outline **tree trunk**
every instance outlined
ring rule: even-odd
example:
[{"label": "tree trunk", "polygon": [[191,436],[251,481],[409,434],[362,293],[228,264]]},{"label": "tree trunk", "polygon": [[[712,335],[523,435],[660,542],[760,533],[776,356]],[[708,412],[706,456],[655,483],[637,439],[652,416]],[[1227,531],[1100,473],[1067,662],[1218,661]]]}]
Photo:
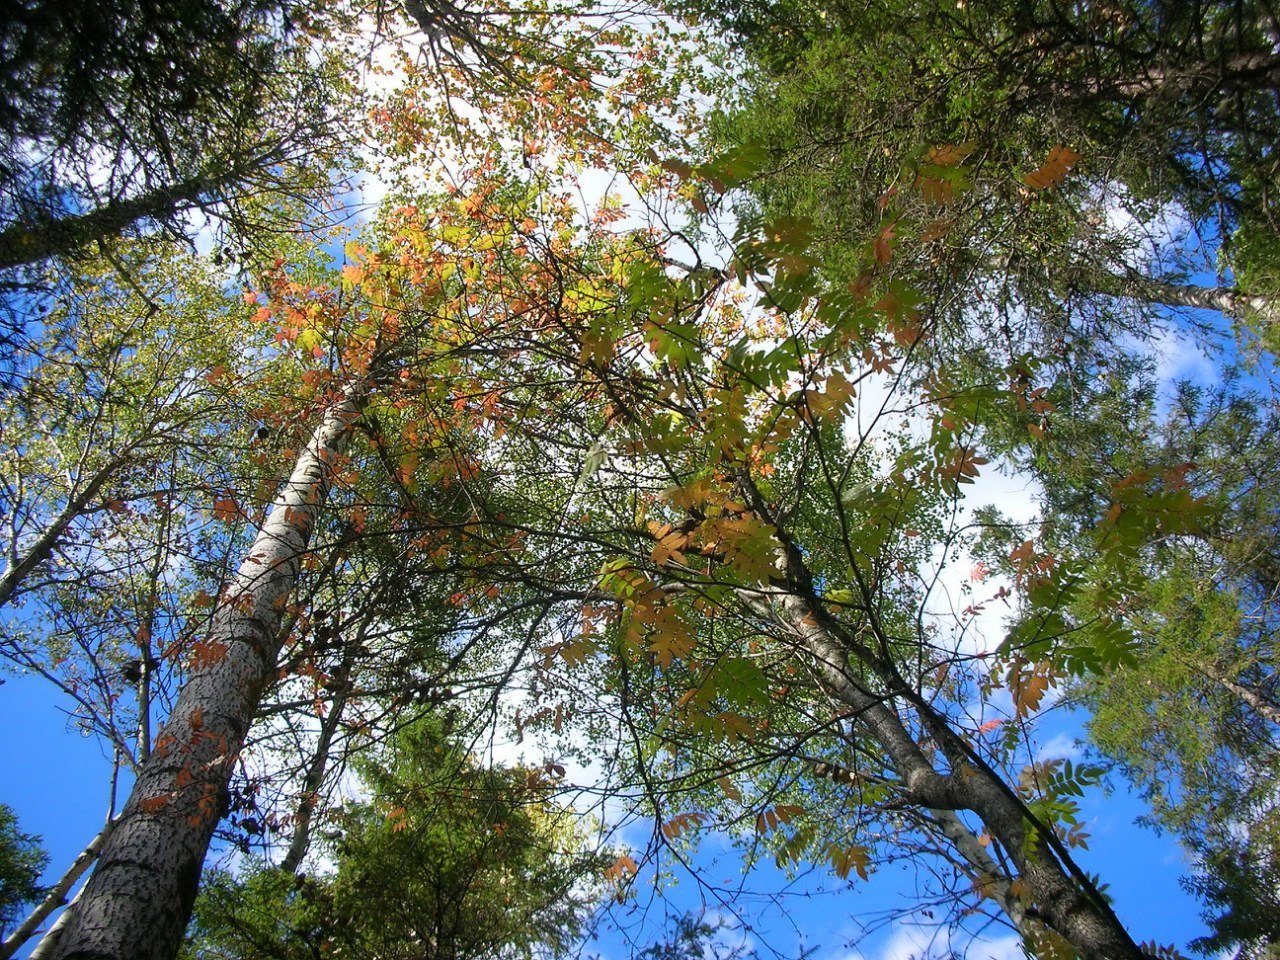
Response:
[{"label": "tree trunk", "polygon": [[320,798],[319,794],[328,768],[329,754],[350,693],[349,683],[354,657],[349,650],[335,676],[340,685],[321,727],[313,755],[302,785],[302,797],[293,824],[294,832],[285,855],[280,864],[280,869],[291,874],[297,871],[309,847],[313,818]]},{"label": "tree trunk", "polygon": [[197,890],[202,865],[213,831],[225,808],[229,778],[264,689],[275,678],[281,616],[296,581],[311,532],[327,498],[333,461],[344,445],[359,412],[361,393],[352,387],[328,410],[276,499],[237,575],[221,596],[205,640],[194,647],[192,672],[139,777],[68,925],[59,938],[53,956],[61,960],[171,960],[180,944]]},{"label": "tree trunk", "polygon": [[1211,664],[1196,662],[1190,658],[1179,658],[1191,668],[1206,678],[1216,683],[1231,693],[1271,724],[1280,725],[1280,708],[1249,687],[1231,678]]},{"label": "tree trunk", "polygon": [[[1145,956],[1088,880],[1073,874],[1052,842],[1047,829],[1032,822],[1023,802],[988,766],[957,757],[948,741],[954,738],[926,705],[913,702],[926,728],[948,756],[950,772],[939,772],[887,699],[866,689],[848,666],[845,644],[835,637],[825,611],[790,586],[775,592],[770,602],[781,625],[793,635],[827,693],[849,709],[878,742],[902,780],[907,800],[933,810],[975,812],[1017,868],[1030,900],[1026,915],[1033,915],[1073,946],[1085,960],[1141,960]],[[1025,915],[1018,929],[1026,932]]]},{"label": "tree trunk", "polygon": [[28,956],[27,960],[51,960],[63,931],[68,927],[78,905],[84,894],[85,887],[82,888],[66,907],[46,934],[36,945]]},{"label": "tree trunk", "polygon": [[[1143,960],[1144,955],[1091,881],[1077,868],[1050,829],[1034,820],[1026,805],[992,768],[980,760],[930,704],[915,693],[893,665],[841,627],[814,593],[812,576],[801,552],[778,527],[757,487],[743,474],[738,487],[758,518],[773,527],[783,545],[779,552],[780,575],[750,602],[790,635],[813,676],[832,699],[849,709],[851,715],[878,743],[901,780],[904,799],[933,813],[974,812],[1017,869],[1028,902],[1024,908],[1005,910],[1024,937],[1035,934],[1029,920],[1040,922],[1067,941],[1084,960]],[[904,700],[915,710],[925,734],[938,746],[948,761],[946,771],[939,770],[900,715],[897,703]],[[942,817],[939,825],[965,861],[979,867],[965,838],[972,835],[958,818]],[[848,662],[852,655],[885,689],[872,691]],[[1009,900],[1013,889],[1006,887],[1004,900]]]},{"label": "tree trunk", "polygon": [[968,867],[968,874],[976,886],[980,886],[1006,916],[1011,924],[1027,942],[1033,942],[1041,932],[1037,923],[1028,913],[1025,905],[1015,891],[1010,877],[991,856],[981,842],[955,812],[949,810],[931,809],[926,812]]},{"label": "tree trunk", "polygon": [[1277,306],[1270,298],[1247,294],[1233,287],[1214,287],[1185,283],[1177,283],[1136,274],[1124,276],[1102,272],[1081,280],[1081,287],[1103,295],[1178,308],[1216,311],[1239,322],[1256,315],[1268,324],[1276,319]]},{"label": "tree trunk", "polygon": [[142,220],[162,220],[198,204],[201,197],[217,185],[208,178],[198,177],[153,190],[135,197],[112,200],[86,213],[59,217],[45,216],[26,222],[15,223],[0,231],[0,269],[36,263],[54,256],[65,256],[94,240],[110,236],[119,236],[133,224]]},{"label": "tree trunk", "polygon": [[1209,287],[1192,284],[1177,284],[1155,279],[1145,278],[1127,285],[1131,297],[1174,307],[1217,311],[1232,319],[1243,320],[1255,314],[1269,322],[1273,319],[1275,312],[1274,304],[1266,297],[1246,294],[1236,288],[1222,287]]}]

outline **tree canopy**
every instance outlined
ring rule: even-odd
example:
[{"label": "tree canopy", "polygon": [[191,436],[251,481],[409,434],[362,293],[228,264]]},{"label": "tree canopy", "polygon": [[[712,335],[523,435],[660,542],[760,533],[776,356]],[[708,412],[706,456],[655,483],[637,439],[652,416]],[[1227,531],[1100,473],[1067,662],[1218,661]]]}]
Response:
[{"label": "tree canopy", "polygon": [[[0,251],[8,358],[0,370],[3,658],[53,684],[81,729],[99,736],[130,787],[61,878],[16,898],[39,903],[3,944],[6,958],[42,931],[35,958],[570,956],[598,910],[638,909],[648,879],[680,863],[732,907],[731,895],[698,873],[700,850],[720,842],[792,876],[812,869],[854,888],[903,862],[915,877],[912,910],[971,940],[996,924],[1038,958],[1115,960],[1237,948],[1253,958],[1274,951],[1276,691],[1271,628],[1276,576],[1272,367],[1276,22],[1267,4],[803,3],[311,5],[307,3],[27,4],[3,28],[6,150],[0,164]],[[1127,779],[1189,852],[1210,935],[1188,946],[1128,926],[1083,860],[1091,839],[1080,801],[1111,777]],[[971,491],[998,470],[1021,478],[1035,500],[1031,518],[978,502]],[[1045,755],[1036,729],[1075,704],[1088,758]],[[688,915],[644,956],[691,955],[718,927]],[[1196,382],[1157,369],[1171,344],[1202,360]]]}]

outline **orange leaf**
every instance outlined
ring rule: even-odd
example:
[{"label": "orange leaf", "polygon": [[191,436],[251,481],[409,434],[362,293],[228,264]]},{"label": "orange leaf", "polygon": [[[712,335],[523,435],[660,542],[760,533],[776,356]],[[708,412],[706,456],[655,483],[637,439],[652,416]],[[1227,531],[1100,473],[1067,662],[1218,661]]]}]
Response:
[{"label": "orange leaf", "polygon": [[624,854],[618,857],[615,861],[605,872],[606,878],[616,881],[622,881],[628,876],[633,876],[638,873],[638,866],[632,857]]},{"label": "orange leaf", "polygon": [[195,670],[201,670],[219,663],[226,658],[227,644],[214,640],[202,640],[193,643],[191,654],[191,667]]},{"label": "orange leaf", "polygon": [[873,244],[873,250],[876,260],[882,264],[887,264],[892,257],[892,243],[895,237],[896,222],[890,222],[881,228],[880,232]]},{"label": "orange leaf", "polygon": [[1053,186],[1063,180],[1069,171],[1081,158],[1081,154],[1060,144],[1052,148],[1044,164],[1039,168],[1023,178],[1025,183],[1037,190],[1042,190]]},{"label": "orange leaf", "polygon": [[961,143],[963,144],[937,146],[930,149],[927,155],[929,162],[946,167],[954,166],[968,157],[975,150],[975,145],[971,143]]},{"label": "orange leaf", "polygon": [[238,503],[230,495],[222,498],[215,500],[213,514],[215,519],[228,524],[234,522],[240,515],[240,509]]},{"label": "orange leaf", "polygon": [[708,819],[706,814],[698,812],[692,812],[677,815],[662,825],[661,830],[664,836],[669,840],[676,840],[683,834],[697,829],[704,820]]}]

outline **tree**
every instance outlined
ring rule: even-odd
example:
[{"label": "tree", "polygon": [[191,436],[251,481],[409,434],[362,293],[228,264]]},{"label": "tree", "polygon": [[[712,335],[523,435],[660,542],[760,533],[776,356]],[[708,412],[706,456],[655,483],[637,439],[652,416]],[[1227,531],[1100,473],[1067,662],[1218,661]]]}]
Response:
[{"label": "tree", "polygon": [[[408,488],[418,468],[424,428],[440,439],[432,474],[464,489],[471,510],[456,602],[492,631],[507,630],[520,655],[489,680],[495,697],[533,648],[551,611],[605,625],[614,653],[592,636],[543,647],[543,663],[608,669],[612,692],[594,711],[617,704],[636,768],[670,838],[700,821],[693,810],[668,818],[649,743],[706,740],[671,782],[718,783],[761,730],[778,730],[785,746],[771,755],[791,783],[808,774],[814,750],[871,765],[858,819],[836,818],[836,835],[813,831],[779,836],[797,856],[817,856],[843,877],[872,865],[860,818],[911,811],[903,830],[944,838],[972,897],[989,896],[1039,950],[1064,941],[1087,957],[1138,957],[1141,952],[1067,850],[1079,774],[1025,770],[1017,787],[997,768],[1017,752],[985,756],[972,745],[977,726],[934,704],[978,656],[937,642],[920,620],[928,590],[913,543],[924,529],[947,540],[941,518],[981,461],[968,435],[993,410],[1025,402],[1025,385],[954,388],[912,364],[922,329],[899,305],[905,290],[886,277],[888,298],[821,297],[802,238],[771,231],[747,236],[735,252],[746,283],[767,272],[769,315],[750,321],[718,297],[727,274],[701,268],[673,278],[654,238],[596,230],[563,240],[573,207],[559,199],[488,177],[436,212],[408,206],[391,219],[387,251],[358,251],[341,289],[297,283],[281,269],[268,284],[283,340],[340,360],[306,379],[322,422],[215,612],[203,662],[193,670],[58,949],[66,955],[111,941],[130,955],[161,954],[194,891],[195,873],[219,815],[229,772],[284,643],[278,624],[328,488],[361,416],[394,417],[403,448],[375,440],[395,482]],[[885,477],[872,470],[876,415],[850,449],[835,428],[861,378],[898,369],[938,417],[928,442],[898,442]],[[1029,552],[1026,581],[1034,613],[1026,629],[1038,637],[1054,620],[1065,573]],[[1021,649],[1008,668],[1019,717],[1034,711],[1056,658],[1033,665]],[[795,676],[796,697],[773,719],[772,671]],[[402,498],[406,531],[427,538],[438,520]],[[145,932],[117,921],[121,901],[140,905],[153,920]],[[795,816],[794,805],[772,803],[758,811],[768,829]],[[1114,656],[1101,641],[1095,651],[1071,653],[1086,670]],[[602,470],[614,445],[636,466]],[[565,713],[543,704],[536,723],[554,726]],[[610,874],[623,885],[636,866],[620,858]],[[452,439],[463,424],[477,431],[470,445]],[[782,346],[768,344],[775,329],[792,330]],[[910,476],[922,494],[901,496]]]},{"label": "tree", "polygon": [[[831,244],[823,263],[848,283],[847,251],[878,222],[878,198],[912,178],[933,184],[924,204],[935,216],[934,242],[914,253],[939,265],[921,295],[973,325],[966,346],[987,342],[991,323],[1010,346],[1071,359],[1124,329],[1138,336],[1160,317],[1150,304],[1223,310],[1268,330],[1273,298],[1262,237],[1275,235],[1270,204],[1272,172],[1257,134],[1278,122],[1263,76],[1271,63],[1268,11],[1251,5],[1112,4],[1073,7],[1031,3],[942,9],[933,4],[886,2],[815,10],[801,3],[755,4],[724,13],[745,43],[758,78],[721,126],[723,137],[767,151],[769,163],[752,184],[752,197],[765,211],[810,217]],[[965,153],[968,169],[1002,171],[1000,194],[957,190],[956,167],[935,162],[946,148]],[[1159,243],[1159,216],[1171,210],[1191,222],[1191,243]],[[1222,286],[1210,289],[1185,282],[1189,273],[1218,272]],[[1195,238],[1222,237],[1219,262]]]},{"label": "tree", "polygon": [[[299,346],[311,363],[297,404],[274,413],[282,418],[318,419],[318,424],[261,525],[238,574],[220,591],[207,633],[193,644],[190,672],[66,930],[58,936],[58,956],[75,956],[80,950],[116,950],[127,956],[165,955],[175,949],[196,890],[200,864],[225,805],[230,774],[267,685],[276,679],[279,654],[287,637],[279,628],[336,473],[351,463],[343,453],[374,385],[385,389],[394,416],[397,391],[420,391],[419,400],[434,405],[456,394],[450,416],[470,421],[487,401],[466,391],[492,356],[502,356],[502,337],[519,334],[518,317],[471,315],[466,282],[473,280],[475,254],[494,250],[494,234],[457,231],[450,242],[435,235],[420,249],[400,234],[398,262],[385,258],[390,269],[364,271],[359,298],[344,297],[343,288],[298,283],[281,268],[268,278],[274,302],[264,312],[280,316],[279,342]],[[414,445],[398,451],[388,479],[403,493],[409,489],[420,452]],[[438,465],[443,474],[476,468],[464,446],[445,453]],[[435,408],[429,421],[406,420],[404,429],[422,431],[421,423],[436,422],[448,438],[449,424]],[[127,902],[148,922],[120,923],[120,902]],[[352,505],[348,523],[360,529],[362,506]],[[499,237],[506,250],[523,248],[511,233]],[[518,196],[515,208],[524,212],[537,196]],[[238,515],[237,504],[216,508]]]},{"label": "tree", "polygon": [[[734,252],[734,271],[749,284],[768,272],[763,302],[777,312],[750,320],[720,295],[730,272],[704,267],[675,278],[644,237],[578,239],[586,258],[573,268],[535,263],[516,273],[502,265],[475,275],[477,316],[519,308],[525,335],[522,350],[505,356],[499,381],[473,389],[494,397],[489,421],[504,426],[500,477],[468,488],[478,512],[492,490],[527,493],[523,509],[483,510],[476,530],[491,541],[518,534],[520,547],[505,556],[519,565],[488,595],[496,600],[510,584],[568,606],[559,622],[586,621],[546,648],[544,666],[608,672],[608,701],[583,677],[584,695],[538,706],[544,729],[561,716],[614,714],[636,774],[669,841],[694,829],[709,815],[683,807],[694,790],[729,780],[728,799],[745,803],[732,771],[764,764],[741,758],[756,737],[791,784],[813,768],[796,760],[824,747],[843,760],[849,747],[867,765],[867,797],[856,819],[832,817],[841,835],[797,831],[792,853],[826,859],[843,877],[874,862],[856,827],[862,817],[911,811],[911,827],[945,839],[972,891],[992,896],[1029,940],[1047,950],[1060,937],[1086,956],[1138,956],[1140,951],[1066,850],[1079,774],[1045,778],[1032,767],[1015,787],[970,742],[975,733],[934,701],[955,695],[966,665],[984,658],[943,645],[920,623],[929,586],[912,543],[924,529],[945,540],[943,517],[982,461],[969,437],[992,409],[1017,406],[1028,389],[1007,369],[1015,387],[957,386],[913,365],[923,328],[901,305],[905,290],[825,297],[807,263],[804,239],[777,228],[746,236]],[[834,427],[874,370],[895,372],[937,417],[929,440],[890,445],[886,475],[873,471],[877,414],[849,449]],[[1012,662],[1020,718],[1034,710],[1045,690],[1045,665]],[[1030,553],[1026,587],[1053,596],[1066,573]],[[505,221],[502,208],[479,198],[464,205],[476,229]],[[798,814],[795,804],[756,806],[767,833]],[[405,415],[421,419],[433,409],[430,391],[405,395]],[[1075,660],[1096,667],[1117,655],[1101,642]],[[770,683],[797,690],[795,701],[774,709]],[[546,678],[537,690],[575,689],[575,681]],[[613,875],[624,883],[636,864],[620,859]],[[699,173],[712,183],[723,171],[710,164]],[[979,816],[985,844],[963,817]],[[666,743],[679,760],[659,763]],[[908,477],[922,493],[907,497]]]},{"label": "tree", "polygon": [[304,876],[258,864],[238,879],[219,872],[208,879],[198,901],[186,955],[194,957],[308,957],[332,951],[382,957],[428,956],[449,958],[561,956],[577,941],[605,860],[585,850],[570,813],[547,801],[547,785],[532,785],[528,771],[481,768],[444,734],[442,720],[428,716],[399,731],[376,755],[361,760],[363,782],[372,794],[367,800],[346,804],[327,821],[335,873]]},{"label": "tree", "polygon": [[0,116],[6,146],[0,169],[0,268],[80,253],[90,241],[115,237],[141,222],[160,223],[186,234],[185,216],[194,211],[212,212],[238,227],[230,247],[253,243],[251,224],[272,212],[264,197],[311,199],[324,195],[339,164],[333,151],[335,126],[340,123],[332,68],[311,45],[312,38],[291,23],[289,3],[182,0],[154,4],[109,0],[101,3],[68,4],[40,2],[19,5],[4,22],[4,71],[11,94]]},{"label": "tree", "polygon": [[[955,9],[891,3],[821,11],[782,2],[728,11],[762,75],[737,114],[720,123],[727,138],[768,151],[749,204],[769,215],[808,214],[827,247],[820,262],[829,283],[858,283],[862,259],[848,238],[875,229],[881,203],[909,182],[926,185],[919,216],[936,216],[935,242],[895,252],[895,259],[925,258],[944,268],[921,288],[933,316],[947,318],[926,350],[970,353],[970,378],[989,378],[992,366],[1028,354],[1027,379],[1040,383],[1006,426],[986,435],[1044,484],[1050,524],[1073,518],[1051,536],[1058,556],[1093,558],[1100,504],[1112,503],[1116,538],[1133,537],[1124,570],[1106,563],[1080,575],[1123,599],[1126,626],[1138,634],[1137,663],[1091,681],[1094,734],[1155,802],[1155,820],[1179,831],[1207,865],[1224,866],[1232,881],[1192,880],[1234,918],[1220,921],[1242,937],[1271,869],[1269,771],[1265,758],[1275,735],[1270,672],[1255,623],[1266,633],[1271,519],[1258,504],[1271,455],[1242,418],[1252,403],[1269,410],[1269,394],[1202,401],[1183,391],[1181,417],[1155,418],[1152,390],[1131,353],[1176,310],[1219,311],[1228,324],[1201,319],[1204,328],[1251,321],[1271,343],[1270,247],[1274,247],[1273,170],[1255,133],[1275,125],[1275,109],[1262,77],[1274,68],[1269,10],[1249,5],[1013,5]],[[1219,237],[1216,289],[1183,282],[1197,267],[1184,246],[1116,233],[1107,222],[1120,210],[1140,225],[1171,206],[1203,237]],[[1019,204],[977,186],[968,193],[947,158],[964,154],[965,170],[1025,172]],[[1030,533],[1010,532],[990,563],[1016,574],[1008,560]],[[1158,548],[1145,553],[1140,527],[1162,522]],[[1248,449],[1252,477],[1234,467]],[[1239,911],[1229,908],[1232,887],[1243,897]]]},{"label": "tree", "polygon": [[1181,502],[1194,523],[1165,529],[1156,543],[1129,554],[1126,564],[1094,573],[1096,587],[1119,595],[1136,638],[1132,662],[1089,680],[1079,691],[1090,709],[1089,737],[1103,755],[1116,761],[1152,804],[1151,823],[1175,832],[1198,861],[1200,873],[1189,881],[1205,897],[1213,935],[1200,945],[1205,950],[1241,946],[1260,957],[1277,936],[1264,893],[1274,885],[1276,808],[1271,787],[1278,720],[1275,666],[1268,639],[1273,631],[1277,551],[1272,479],[1278,464],[1271,402],[1237,381],[1211,390],[1183,383],[1166,412],[1156,413],[1153,392],[1138,380],[1118,379],[1115,391],[1129,411],[1130,429],[1121,438],[1091,422],[1066,425],[1041,448],[1039,468],[1058,477],[1057,494],[1047,518],[1065,552],[1071,550],[1080,528],[1097,522],[1089,505],[1119,490],[1124,507],[1112,519],[1122,537],[1129,518]]},{"label": "tree", "polygon": [[[144,723],[140,755],[147,761],[133,797],[107,841],[104,860],[76,908],[74,918],[58,936],[58,950],[76,949],[77,926],[95,909],[99,887],[114,882],[106,877],[118,861],[112,851],[136,842],[128,828],[160,812],[180,793],[183,801],[158,818],[189,833],[189,842],[174,845],[167,862],[157,869],[164,883],[185,887],[186,894],[164,897],[166,919],[179,920],[194,893],[195,872],[223,804],[227,776],[267,683],[274,678],[275,658],[288,634],[278,632],[286,599],[296,580],[303,552],[320,505],[306,500],[328,491],[328,463],[348,440],[370,382],[371,360],[375,377],[395,369],[395,356],[387,366],[367,332],[345,342],[327,371],[315,368],[305,371],[302,406],[272,412],[278,422],[297,412],[321,419],[315,441],[296,463],[294,487],[289,481],[244,568],[239,587],[196,596],[216,603],[214,632],[208,637],[189,636],[192,679],[184,688],[191,694],[177,699],[154,751]],[[276,334],[285,351],[296,347],[310,361],[327,355],[320,342],[331,332],[319,323],[290,324]],[[16,580],[25,578],[46,558],[66,529],[59,513],[48,536],[35,545],[32,563],[19,563]],[[223,491],[213,502],[215,519],[231,522],[244,515],[237,499]],[[178,922],[156,924],[154,942],[172,941],[180,929]],[[279,558],[284,570],[271,569],[266,587],[255,574],[265,558]],[[73,519],[100,492],[92,483],[85,504],[68,504],[67,518]],[[407,482],[399,473],[408,468],[403,463],[392,470],[402,492]],[[221,712],[228,695],[241,703],[229,714]],[[216,363],[206,377],[226,377],[226,369]],[[223,722],[206,726],[206,707]],[[537,44],[532,43],[521,49],[527,60]],[[543,17],[539,28],[545,30],[556,20]],[[246,625],[252,637],[232,636]],[[403,459],[416,462],[417,452],[409,449]],[[328,381],[342,379],[347,386],[333,388]],[[103,626],[91,618],[88,626],[96,630]],[[140,720],[149,717],[148,709],[139,709]],[[319,298],[307,305],[308,311],[320,305]],[[229,650],[227,665],[222,663],[222,651]],[[138,663],[150,664],[145,652]],[[193,757],[182,754],[190,745]],[[160,770],[150,780],[147,771]],[[504,29],[508,40],[517,35]],[[309,312],[308,322],[320,319]]]},{"label": "tree", "polygon": [[40,838],[24,833],[18,828],[17,819],[11,808],[0,804],[0,936],[5,936],[24,905],[38,898],[42,892],[39,880],[49,858],[40,845]]}]

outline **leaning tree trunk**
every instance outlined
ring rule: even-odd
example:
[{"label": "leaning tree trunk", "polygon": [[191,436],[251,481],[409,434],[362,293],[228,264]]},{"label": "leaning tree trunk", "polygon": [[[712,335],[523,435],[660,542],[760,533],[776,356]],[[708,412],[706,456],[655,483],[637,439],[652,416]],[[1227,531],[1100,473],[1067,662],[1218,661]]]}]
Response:
[{"label": "leaning tree trunk", "polygon": [[37,263],[52,257],[72,255],[94,240],[119,236],[136,223],[145,220],[164,220],[197,205],[201,197],[222,184],[214,178],[196,177],[153,190],[134,197],[112,200],[97,208],[84,213],[42,217],[15,223],[0,230],[0,270]]},{"label": "leaning tree trunk", "polygon": [[163,728],[70,919],[62,931],[52,957],[65,960],[171,960],[179,948],[197,890],[201,869],[216,824],[224,811],[230,775],[263,692],[275,676],[283,610],[299,576],[300,565],[314,525],[327,498],[333,464],[359,415],[360,395],[349,389],[326,413],[277,498],[237,574],[220,598],[206,639],[197,645],[194,668]]},{"label": "leaning tree trunk", "polygon": [[[1007,877],[997,876],[996,899],[1024,938],[1034,936],[1034,920],[1060,936],[1085,960],[1144,960],[1145,956],[1090,879],[1078,869],[1050,827],[1036,821],[1022,800],[995,771],[972,752],[945,719],[911,689],[891,663],[843,629],[817,597],[802,553],[778,526],[750,478],[743,475],[738,487],[758,518],[773,527],[783,545],[778,554],[782,573],[767,589],[745,598],[755,609],[773,619],[790,637],[825,693],[848,710],[879,745],[900,778],[905,801],[926,809],[971,868],[984,871],[987,867],[956,829],[964,824],[953,815],[964,810],[976,814],[1015,867],[1028,903],[1015,906]],[[906,700],[915,711],[925,734],[932,739],[947,759],[947,770],[940,770],[897,711],[896,702]],[[874,690],[850,664],[855,656],[882,688]]]},{"label": "leaning tree trunk", "polygon": [[991,768],[953,752],[952,733],[926,704],[914,703],[925,727],[948,756],[950,771],[939,771],[883,693],[869,690],[848,666],[846,638],[837,636],[832,620],[809,598],[791,588],[777,591],[770,601],[776,618],[797,642],[829,696],[850,709],[879,744],[902,779],[905,799],[928,809],[936,819],[939,811],[969,811],[978,815],[993,838],[999,842],[1016,866],[1032,909],[1010,909],[1010,904],[1001,904],[1025,937],[1031,932],[1026,922],[1032,915],[1071,944],[1085,960],[1139,960],[1145,956],[1087,878],[1076,875],[1045,826],[1032,822],[1025,805]]}]

